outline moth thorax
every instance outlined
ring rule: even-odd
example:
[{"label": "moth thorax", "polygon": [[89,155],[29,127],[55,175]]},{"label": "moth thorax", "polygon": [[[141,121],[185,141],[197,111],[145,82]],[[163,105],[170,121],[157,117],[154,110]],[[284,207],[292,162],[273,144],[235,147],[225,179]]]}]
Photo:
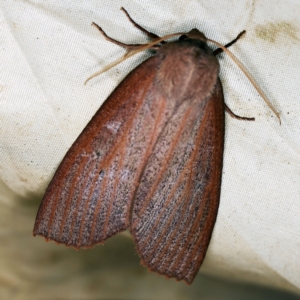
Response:
[{"label": "moth thorax", "polygon": [[219,71],[219,63],[208,47],[204,49],[198,45],[199,41],[189,40],[178,43],[170,43],[163,46],[159,55],[161,59],[156,78],[157,87],[164,96],[169,98],[181,100],[188,98],[196,93],[198,94],[200,98],[203,98],[210,94],[215,86]]}]

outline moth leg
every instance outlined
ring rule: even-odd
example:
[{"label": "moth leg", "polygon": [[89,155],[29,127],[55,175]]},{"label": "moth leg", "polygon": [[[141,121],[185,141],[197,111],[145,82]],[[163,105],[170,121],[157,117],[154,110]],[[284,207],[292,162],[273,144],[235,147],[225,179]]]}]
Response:
[{"label": "moth leg", "polygon": [[156,39],[160,38],[159,36],[153,33],[148,31],[134,21],[126,10],[122,7],[121,8],[121,9],[126,15],[131,23],[137,28],[144,33],[151,39]]},{"label": "moth leg", "polygon": [[[130,22],[137,28],[145,34],[151,39],[153,40],[158,39],[161,37],[157,35],[151,32],[150,32],[138,24],[133,20],[129,14],[125,9],[126,8],[121,7],[121,9],[126,15]],[[152,50],[157,50],[161,47],[160,46],[159,44],[163,44],[167,42],[165,41],[161,41],[160,43],[151,47]],[[138,49],[138,46],[137,47]]]},{"label": "moth leg", "polygon": [[[240,32],[236,38],[224,46],[226,48],[228,48],[234,44],[241,38],[245,35],[246,31],[244,30],[241,32]],[[217,48],[217,49],[213,51],[213,53],[215,56],[223,52],[223,51],[221,48]]]},{"label": "moth leg", "polygon": [[225,109],[230,115],[230,116],[239,120],[254,121],[255,119],[254,117],[252,118],[243,117],[239,116],[234,113],[233,112],[226,104],[227,103],[223,103],[225,104]]},{"label": "moth leg", "polygon": [[[128,50],[132,50],[137,49],[142,46],[144,45],[142,44],[126,44],[116,40],[108,36],[100,26],[93,22],[92,21],[92,25],[97,28],[100,32],[105,38],[107,40],[111,42]],[[160,38],[159,36],[153,33],[148,31],[138,24],[132,19],[127,11],[122,7],[121,8],[121,9],[126,15],[131,23],[137,28],[147,35],[152,40]],[[155,45],[150,49],[157,50],[159,47],[159,45]],[[165,41],[160,42],[160,44],[166,43],[165,42]]]},{"label": "moth leg", "polygon": [[144,44],[126,44],[116,40],[108,36],[100,26],[93,22],[92,21],[92,25],[97,28],[100,32],[105,38],[107,40],[117,45],[127,49],[128,50],[132,50],[140,47]]}]

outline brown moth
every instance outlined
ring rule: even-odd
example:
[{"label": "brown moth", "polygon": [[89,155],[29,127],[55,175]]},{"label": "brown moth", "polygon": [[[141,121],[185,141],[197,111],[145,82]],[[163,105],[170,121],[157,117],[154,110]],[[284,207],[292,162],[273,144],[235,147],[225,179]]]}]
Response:
[{"label": "brown moth", "polygon": [[[196,29],[184,34],[176,41],[167,43],[163,40],[175,35],[170,35],[162,38],[145,30],[131,19],[127,12],[123,9],[132,23],[154,41],[146,45],[127,45],[109,38],[99,26],[94,24],[107,39],[132,51],[150,48],[156,50],[156,55],[148,59],[131,71],[107,99],[71,147],[61,163],[47,189],[37,215],[33,233],[63,244],[77,248],[88,248],[103,242],[116,233],[129,229],[132,235],[139,255],[143,264],[150,270],[191,284],[197,273],[204,259],[216,219],[220,197],[225,127],[224,108],[233,116],[240,119],[254,120],[237,116],[225,105],[221,82],[218,77],[219,65],[216,55],[227,49],[223,47],[214,51],[207,45],[207,38]],[[244,31],[233,41],[224,47],[229,47],[242,36]],[[277,114],[271,105],[267,102],[273,111]]]}]

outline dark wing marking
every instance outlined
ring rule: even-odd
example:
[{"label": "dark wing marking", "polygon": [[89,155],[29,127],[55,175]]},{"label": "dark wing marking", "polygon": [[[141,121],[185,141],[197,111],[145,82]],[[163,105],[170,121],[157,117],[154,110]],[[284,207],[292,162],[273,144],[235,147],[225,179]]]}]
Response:
[{"label": "dark wing marking", "polygon": [[37,215],[34,230],[34,235],[42,235],[47,239],[75,247],[89,247],[97,243],[101,243],[114,234],[128,228],[130,211],[135,191],[145,163],[152,150],[161,129],[166,121],[167,111],[166,100],[153,94],[152,89],[157,57],[153,57],[143,63],[127,76],[102,106],[69,150],[55,174],[45,194]]},{"label": "dark wing marking", "polygon": [[210,240],[218,209],[220,194],[224,137],[224,102],[221,84],[218,80],[212,96],[205,100],[199,100],[194,95],[193,105],[183,102],[171,118],[158,139],[142,175],[136,194],[132,214],[131,232],[134,237],[138,252],[142,259],[142,264],[146,265],[150,270],[191,283],[196,275],[204,258]]}]

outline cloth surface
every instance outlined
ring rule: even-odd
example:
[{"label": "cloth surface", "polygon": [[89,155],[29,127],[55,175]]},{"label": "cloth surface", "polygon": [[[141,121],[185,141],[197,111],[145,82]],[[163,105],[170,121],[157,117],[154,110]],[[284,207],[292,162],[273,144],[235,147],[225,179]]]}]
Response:
[{"label": "cloth surface", "polygon": [[[298,292],[300,288],[300,236],[299,227],[300,205],[300,132],[299,119],[300,111],[299,78],[300,57],[298,53],[300,42],[300,3],[295,0],[284,0],[168,1],[112,1],[96,0],[83,2],[77,1],[2,1],[0,3],[0,129],[0,205],[1,239],[0,252],[6,268],[0,270],[0,276],[13,286],[21,280],[16,257],[29,267],[34,278],[44,276],[49,264],[36,265],[36,254],[41,262],[49,254],[71,250],[46,243],[40,238],[33,239],[31,233],[37,209],[46,187],[67,150],[106,98],[126,75],[150,54],[144,53],[136,55],[84,85],[84,81],[92,74],[119,58],[125,53],[124,49],[106,41],[96,29],[90,26],[92,21],[100,25],[108,35],[125,43],[143,43],[149,40],[130,23],[119,7],[124,6],[135,21],[150,31],[161,36],[198,27],[209,38],[225,44],[235,38],[238,33],[246,29],[246,36],[229,49],[239,58],[256,80],[281,116],[281,124],[237,66],[224,53],[220,57],[221,70],[220,77],[223,85],[226,104],[237,114],[255,118],[254,122],[236,120],[226,114],[225,148],[220,208],[210,245],[201,272],[275,287]],[[28,279],[28,289],[34,288]]]}]

